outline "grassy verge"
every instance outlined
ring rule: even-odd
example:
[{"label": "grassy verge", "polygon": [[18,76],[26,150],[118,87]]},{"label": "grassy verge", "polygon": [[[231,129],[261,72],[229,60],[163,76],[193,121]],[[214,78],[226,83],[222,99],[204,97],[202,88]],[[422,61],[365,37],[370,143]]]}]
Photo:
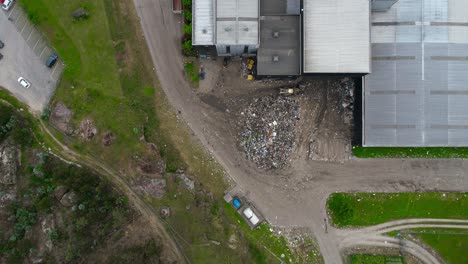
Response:
[{"label": "grassy verge", "polygon": [[332,219],[333,224],[339,227],[352,226],[365,226],[377,224],[388,221],[406,218],[445,218],[468,219],[468,193],[378,193],[374,194],[368,193],[335,193],[330,196],[327,202],[328,210]]},{"label": "grassy verge", "polygon": [[361,158],[468,158],[468,148],[464,147],[354,147],[352,151],[355,156]]},{"label": "grassy verge", "polygon": [[351,255],[350,258],[350,264],[382,264],[395,263],[393,264],[401,263],[405,263],[404,259],[400,257],[394,256],[373,255],[370,255],[361,254],[357,255]]},{"label": "grassy verge", "polygon": [[185,63],[184,68],[185,74],[188,80],[191,84],[194,87],[198,87],[199,83],[199,74],[196,66],[194,62],[187,62],[189,63]]}]

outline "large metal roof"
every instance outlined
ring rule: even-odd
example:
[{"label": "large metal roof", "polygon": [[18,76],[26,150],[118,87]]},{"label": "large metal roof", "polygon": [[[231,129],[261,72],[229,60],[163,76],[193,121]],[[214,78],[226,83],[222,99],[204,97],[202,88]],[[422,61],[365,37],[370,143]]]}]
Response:
[{"label": "large metal roof", "polygon": [[216,44],[233,45],[253,45],[258,44],[258,32],[259,24],[258,20],[259,14],[259,0],[216,0]]},{"label": "large metal roof", "polygon": [[370,4],[369,0],[303,0],[303,29],[304,45],[303,60],[305,73],[370,73]]},{"label": "large metal roof", "polygon": [[468,146],[468,12],[468,0],[401,0],[386,13],[372,13],[372,73],[364,78],[364,104],[363,115],[364,127],[363,144],[367,146]]}]

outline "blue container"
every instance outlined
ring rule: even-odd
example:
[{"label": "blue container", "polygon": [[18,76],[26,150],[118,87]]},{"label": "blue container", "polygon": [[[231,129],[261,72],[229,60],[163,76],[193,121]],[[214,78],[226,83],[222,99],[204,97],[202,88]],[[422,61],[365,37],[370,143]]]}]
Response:
[{"label": "blue container", "polygon": [[237,209],[239,209],[241,206],[241,202],[238,198],[234,198],[232,202],[233,206]]}]

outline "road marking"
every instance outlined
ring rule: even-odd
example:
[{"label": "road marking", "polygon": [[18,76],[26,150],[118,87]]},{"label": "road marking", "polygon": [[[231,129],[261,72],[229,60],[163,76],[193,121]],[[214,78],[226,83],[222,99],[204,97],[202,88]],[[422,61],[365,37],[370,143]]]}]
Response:
[{"label": "road marking", "polygon": [[30,40],[29,39],[34,31],[34,28],[33,28],[28,36],[26,40],[26,42]]},{"label": "road marking", "polygon": [[40,36],[37,41],[36,42],[36,43],[33,48],[33,52],[34,51],[37,45],[41,39]]}]

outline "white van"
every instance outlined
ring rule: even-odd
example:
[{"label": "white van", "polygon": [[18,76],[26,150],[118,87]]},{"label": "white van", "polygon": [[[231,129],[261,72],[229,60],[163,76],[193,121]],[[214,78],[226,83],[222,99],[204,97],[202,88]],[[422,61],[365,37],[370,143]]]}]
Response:
[{"label": "white van", "polygon": [[13,4],[14,0],[5,0],[2,5],[2,8],[5,10],[9,10],[10,8]]}]

